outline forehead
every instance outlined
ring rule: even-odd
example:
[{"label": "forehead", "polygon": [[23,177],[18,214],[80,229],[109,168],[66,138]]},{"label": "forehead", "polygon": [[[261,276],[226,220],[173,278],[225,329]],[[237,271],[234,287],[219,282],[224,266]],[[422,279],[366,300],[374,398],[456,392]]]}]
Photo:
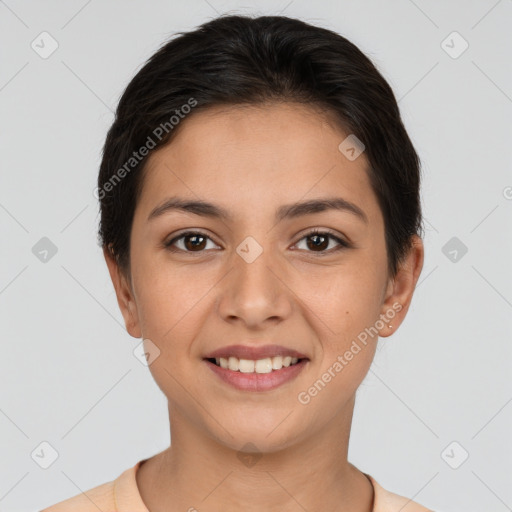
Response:
[{"label": "forehead", "polygon": [[339,150],[339,146],[349,134],[336,125],[333,118],[318,109],[295,103],[276,103],[258,106],[220,106],[194,113],[185,119],[171,142],[151,155],[146,165],[140,208],[146,212],[167,197],[176,195],[213,200],[220,204],[243,208],[258,208],[312,198],[337,195],[358,204],[371,216],[375,214],[376,200],[370,185],[364,152],[354,160],[350,160]]}]

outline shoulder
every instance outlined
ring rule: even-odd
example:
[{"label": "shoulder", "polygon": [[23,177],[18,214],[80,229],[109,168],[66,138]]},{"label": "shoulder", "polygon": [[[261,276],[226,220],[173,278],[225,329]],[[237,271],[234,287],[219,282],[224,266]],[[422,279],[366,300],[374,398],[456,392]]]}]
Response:
[{"label": "shoulder", "polygon": [[136,480],[136,472],[141,462],[140,460],[132,467],[127,469],[119,475],[116,479],[97,486],[44,509],[39,512],[68,512],[72,510],[74,512],[96,512],[100,510],[111,512],[147,512],[147,508],[144,505],[138,491]]},{"label": "shoulder", "polygon": [[402,496],[395,494],[385,489],[369,475],[367,475],[371,481],[375,490],[374,507],[374,512],[434,512],[420,504]]},{"label": "shoulder", "polygon": [[98,486],[69,498],[40,511],[43,512],[66,512],[71,510],[74,512],[90,512],[99,510],[108,510],[112,511],[116,510],[114,495],[114,480]]}]

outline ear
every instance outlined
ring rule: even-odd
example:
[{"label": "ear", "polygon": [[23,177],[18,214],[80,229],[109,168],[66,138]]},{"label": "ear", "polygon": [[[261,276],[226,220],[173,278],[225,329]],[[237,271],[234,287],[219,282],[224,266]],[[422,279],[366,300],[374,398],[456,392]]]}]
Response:
[{"label": "ear", "polygon": [[417,282],[423,268],[424,256],[424,247],[422,239],[418,235],[413,235],[411,242],[411,247],[406,257],[400,266],[395,277],[389,280],[387,287],[380,317],[383,321],[385,325],[380,329],[379,336],[386,337],[394,333],[404,320],[410,305]]},{"label": "ear", "polygon": [[104,247],[103,253],[116,294],[119,307],[123,316],[128,333],[135,338],[142,338],[138,313],[131,284],[125,275],[122,271],[109,250]]}]

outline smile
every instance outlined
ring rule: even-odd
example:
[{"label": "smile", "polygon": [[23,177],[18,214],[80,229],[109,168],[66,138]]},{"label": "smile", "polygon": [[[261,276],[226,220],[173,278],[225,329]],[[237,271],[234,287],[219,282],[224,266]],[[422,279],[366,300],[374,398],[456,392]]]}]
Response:
[{"label": "smile", "polygon": [[[213,373],[224,383],[240,391],[260,392],[273,390],[295,379],[306,366],[309,361],[307,358],[301,359],[297,358],[274,356],[275,357],[255,360],[239,359],[235,357],[223,358],[218,358],[218,364],[215,358],[204,359],[204,361]],[[237,369],[231,369],[230,366]]]},{"label": "smile", "polygon": [[265,374],[280,370],[284,367],[284,368],[292,366],[299,362],[299,358],[288,356],[275,356],[256,360],[244,359],[240,359],[231,355],[229,358],[211,358],[209,361],[224,369],[228,369],[232,371],[238,371],[242,373],[250,373]]}]

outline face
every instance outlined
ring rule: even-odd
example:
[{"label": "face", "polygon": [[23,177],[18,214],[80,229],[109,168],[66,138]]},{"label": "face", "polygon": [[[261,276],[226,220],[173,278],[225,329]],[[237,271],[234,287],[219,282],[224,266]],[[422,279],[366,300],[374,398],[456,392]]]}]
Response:
[{"label": "face", "polygon": [[[179,422],[236,450],[250,440],[262,452],[273,452],[320,433],[333,419],[351,416],[355,392],[370,367],[378,338],[396,331],[407,311],[422,264],[422,248],[420,239],[395,279],[388,276],[383,217],[367,176],[365,152],[352,161],[337,148],[347,136],[318,112],[297,104],[215,108],[188,117],[171,143],[152,154],[147,165],[141,197],[136,208],[131,235],[129,280],[120,272],[110,258],[106,258],[129,334],[143,339],[150,358],[150,371],[169,402],[171,422]],[[172,207],[168,200],[181,200],[183,208]],[[208,202],[191,207],[187,202]],[[310,201],[310,208],[296,206]]]}]

